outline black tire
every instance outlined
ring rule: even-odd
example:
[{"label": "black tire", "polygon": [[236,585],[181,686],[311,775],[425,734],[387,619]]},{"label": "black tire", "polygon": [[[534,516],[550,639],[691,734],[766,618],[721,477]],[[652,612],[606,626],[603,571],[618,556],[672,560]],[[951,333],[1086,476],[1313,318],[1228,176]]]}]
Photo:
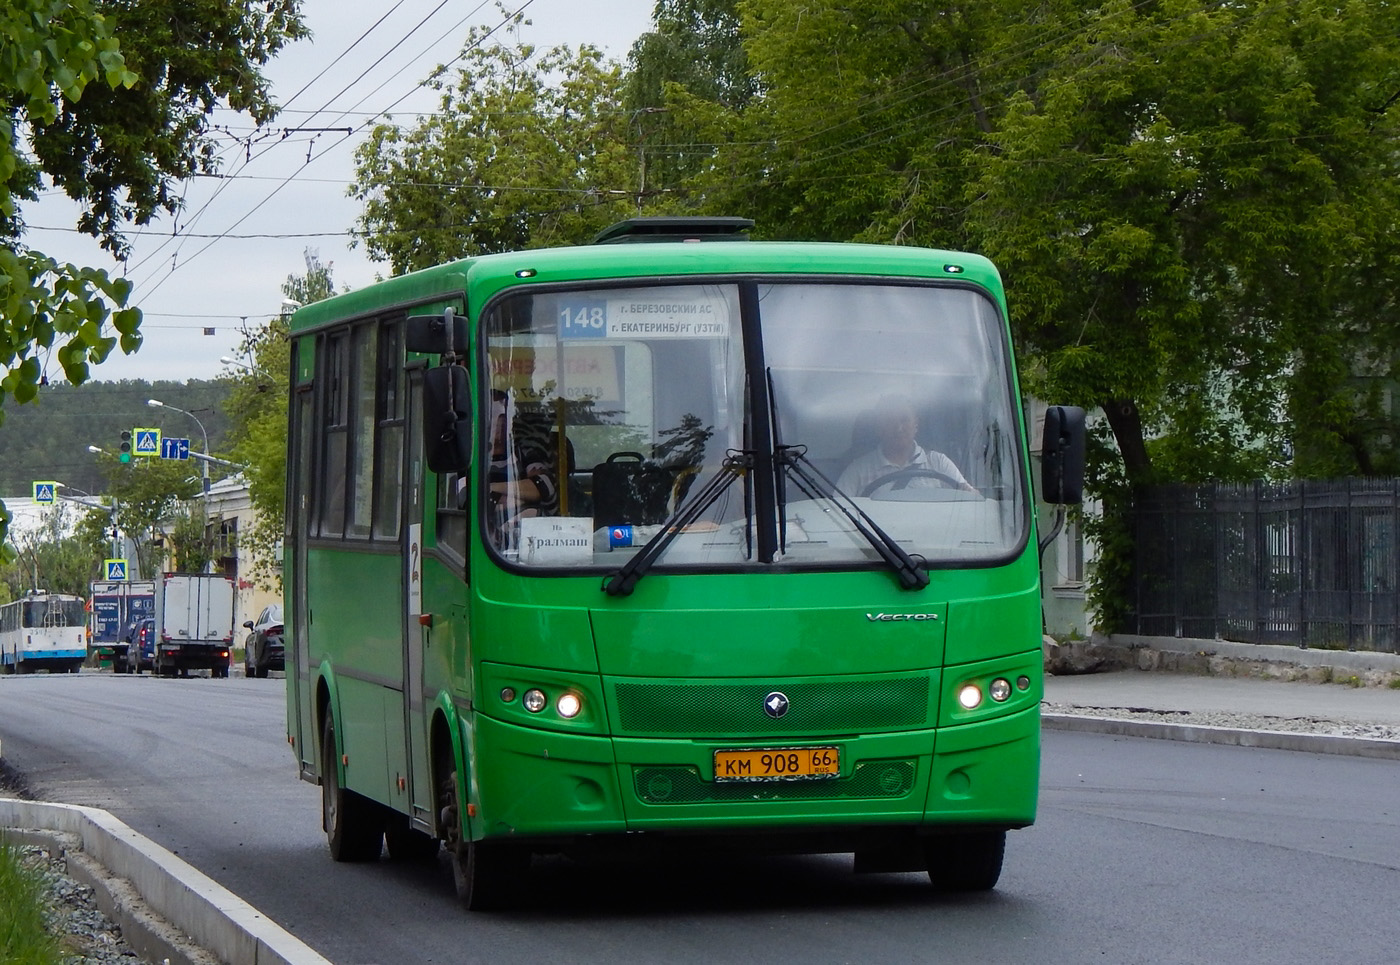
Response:
[{"label": "black tire", "polygon": [[334,861],[341,862],[365,862],[377,860],[382,853],[384,837],[384,820],[379,808],[375,803],[341,785],[338,774],[339,755],[333,718],[328,711],[322,733],[321,759],[322,814],[329,850]]},{"label": "black tire", "polygon": [[264,679],[268,677],[269,673],[269,669],[266,667],[258,667],[255,672],[257,678]]},{"label": "black tire", "polygon": [[486,911],[506,908],[513,904],[518,896],[528,869],[531,855],[528,851],[506,843],[486,841],[473,842],[466,835],[460,821],[460,801],[456,768],[452,768],[441,789],[443,831],[447,838],[456,894],[461,905],[468,911]]},{"label": "black tire", "polygon": [[929,878],[935,890],[942,893],[973,892],[993,890],[998,882],[1003,865],[1006,831],[976,831],[930,838],[925,845]]}]

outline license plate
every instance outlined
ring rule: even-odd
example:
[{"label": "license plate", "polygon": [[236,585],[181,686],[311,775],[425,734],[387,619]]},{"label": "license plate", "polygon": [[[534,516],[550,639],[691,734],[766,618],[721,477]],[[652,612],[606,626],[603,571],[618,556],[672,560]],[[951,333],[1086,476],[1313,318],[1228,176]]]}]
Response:
[{"label": "license plate", "polygon": [[714,752],[714,778],[716,782],[737,781],[769,781],[800,778],[832,778],[840,776],[839,749],[834,746],[803,747],[718,750]]}]

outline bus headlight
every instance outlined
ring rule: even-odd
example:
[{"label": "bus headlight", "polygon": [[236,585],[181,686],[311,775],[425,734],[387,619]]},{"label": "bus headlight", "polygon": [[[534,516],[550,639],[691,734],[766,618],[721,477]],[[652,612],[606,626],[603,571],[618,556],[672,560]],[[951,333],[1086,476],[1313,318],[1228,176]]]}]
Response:
[{"label": "bus headlight", "polygon": [[567,719],[571,719],[577,716],[581,710],[581,700],[578,694],[571,692],[566,692],[559,697],[556,706],[556,710],[560,717]]},{"label": "bus headlight", "polygon": [[547,700],[546,696],[542,690],[535,688],[531,688],[525,692],[522,699],[522,703],[526,710],[532,713],[539,713],[544,710],[547,705]]},{"label": "bus headlight", "polygon": [[962,686],[958,691],[957,698],[960,704],[964,709],[969,710],[975,709],[982,702],[982,694],[979,687],[975,684],[968,683]]},{"label": "bus headlight", "polygon": [[1011,696],[1011,685],[1009,681],[1003,678],[996,678],[992,682],[989,688],[989,693],[992,699],[998,703],[1006,701]]}]

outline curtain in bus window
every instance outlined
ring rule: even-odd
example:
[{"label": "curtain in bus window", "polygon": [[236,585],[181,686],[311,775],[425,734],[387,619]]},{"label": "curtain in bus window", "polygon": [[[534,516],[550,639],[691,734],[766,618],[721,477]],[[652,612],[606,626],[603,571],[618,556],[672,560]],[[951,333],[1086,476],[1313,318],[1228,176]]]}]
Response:
[{"label": "curtain in bus window", "polygon": [[[760,287],[760,317],[777,412],[779,442],[804,448],[807,458],[907,550],[935,562],[972,562],[1003,557],[1019,545],[1028,527],[1023,479],[1018,469],[1019,436],[1008,351],[998,311],[988,298],[968,288],[873,284],[787,284]],[[827,563],[874,557],[874,550],[837,514],[824,512],[821,501],[793,489],[788,502],[786,563]]]},{"label": "curtain in bus window", "polygon": [[[488,542],[509,562],[545,567],[620,566],[688,495],[719,471],[727,450],[743,447],[743,365],[737,287],[691,284],[544,292],[510,297],[489,308],[483,318],[490,375],[480,410]],[[747,543],[743,536],[743,485],[735,485],[692,527],[696,539],[681,538],[689,562],[744,563]]]}]

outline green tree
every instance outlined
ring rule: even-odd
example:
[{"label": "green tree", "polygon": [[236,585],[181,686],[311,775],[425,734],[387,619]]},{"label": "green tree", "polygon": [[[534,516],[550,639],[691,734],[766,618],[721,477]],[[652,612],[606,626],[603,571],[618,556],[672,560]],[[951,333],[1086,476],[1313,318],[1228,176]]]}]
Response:
[{"label": "green tree", "polygon": [[[250,334],[240,350],[250,362],[231,375],[228,409],[233,418],[230,439],[233,460],[245,466],[244,475],[248,482],[250,501],[257,515],[253,528],[239,534],[241,544],[252,551],[254,581],[267,590],[280,587],[281,574],[275,555],[284,531],[290,349],[286,316],[273,318],[266,327]],[[281,287],[284,295],[301,306],[335,295],[332,263],[323,264],[314,250],[305,251],[306,274],[289,274]]]},{"label": "green tree", "polygon": [[391,124],[378,125],[356,154],[356,179],[349,192],[365,204],[359,223],[369,255],[389,261],[396,274],[466,256],[554,244],[582,242],[634,210],[635,166],[627,115],[622,105],[623,72],[594,48],[561,46],[541,53],[528,45],[485,44],[485,31],[471,31],[452,87],[438,74],[430,83],[441,93],[440,112],[407,129]]},{"label": "green tree", "polygon": [[40,525],[25,532],[11,534],[16,558],[13,562],[0,566],[0,582],[4,583],[11,599],[18,598],[30,589],[44,589],[54,592],[87,596],[90,581],[98,577],[102,556],[95,552],[85,525],[86,513],[71,503],[60,501],[44,513]]},{"label": "green tree", "polygon": [[[56,360],[68,381],[80,384],[116,347],[129,354],[140,348],[140,312],[125,306],[132,286],[97,269],[63,264],[23,244],[22,202],[34,200],[46,180],[85,207],[77,226],[117,254],[125,250],[122,226],[147,223],[162,210],[174,214],[181,204],[175,184],[193,175],[218,169],[208,114],[221,102],[264,123],[276,113],[261,67],[285,44],[306,34],[295,0],[232,4],[211,0],[12,0],[0,7],[0,146],[0,419],[8,396],[20,404],[32,401],[43,376],[45,355]],[[0,504],[0,547],[10,517]]]},{"label": "green tree", "polygon": [[181,504],[197,496],[201,489],[200,477],[191,475],[188,462],[144,457],[124,465],[112,454],[102,453],[97,460],[109,479],[106,491],[116,506],[116,526],[133,544],[136,558],[130,568],[133,578],[153,576],[169,553],[163,524],[174,521],[183,514]]},{"label": "green tree", "polygon": [[630,124],[629,136],[636,136],[638,198],[656,208],[682,208],[683,200],[665,200],[678,183],[704,169],[712,155],[704,126],[686,122],[687,114],[674,115],[668,108],[668,98],[689,98],[729,113],[743,110],[758,92],[741,39],[737,0],[658,0],[653,13],[653,28],[635,42],[629,54],[623,97]]}]

